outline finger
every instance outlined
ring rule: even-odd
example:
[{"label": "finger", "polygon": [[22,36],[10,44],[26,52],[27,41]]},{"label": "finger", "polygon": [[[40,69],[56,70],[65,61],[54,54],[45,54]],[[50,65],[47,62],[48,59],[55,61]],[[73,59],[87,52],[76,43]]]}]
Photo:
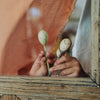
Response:
[{"label": "finger", "polygon": [[47,57],[50,58],[55,58],[55,56],[51,53],[47,52]]},{"label": "finger", "polygon": [[75,72],[73,73],[65,76],[70,77],[79,77],[77,73]]},{"label": "finger", "polygon": [[34,75],[37,76],[43,76],[41,71],[39,71]]},{"label": "finger", "polygon": [[67,68],[73,67],[71,66],[71,62],[69,62],[67,63],[60,64],[51,68],[50,67],[50,72],[58,71],[63,70]]},{"label": "finger", "polygon": [[43,57],[45,53],[42,51],[41,52],[38,56],[36,60],[36,62],[40,62],[41,58]]},{"label": "finger", "polygon": [[56,58],[52,53],[48,53],[47,51],[47,55],[49,64],[52,64],[50,65],[54,64],[54,63],[56,59]]},{"label": "finger", "polygon": [[46,58],[44,56],[41,60],[41,67],[39,71],[40,73],[41,71],[42,76],[46,75],[47,73],[47,69],[46,62]]},{"label": "finger", "polygon": [[45,53],[44,51],[43,51],[40,52],[44,57]]},{"label": "finger", "polygon": [[65,69],[61,71],[59,75],[62,76],[66,76],[71,74],[75,71],[74,70],[71,66],[71,68]]},{"label": "finger", "polygon": [[62,57],[57,60],[56,59],[55,65],[56,65],[66,62],[70,61],[74,58],[67,56],[62,56]]},{"label": "finger", "polygon": [[43,57],[40,62],[41,62],[41,65],[40,70],[39,68],[35,75],[36,76],[43,76],[47,74],[46,63],[46,59],[47,58]]},{"label": "finger", "polygon": [[55,60],[49,59],[48,60],[49,64],[54,64]]},{"label": "finger", "polygon": [[47,63],[46,62],[46,57],[42,57],[41,60],[41,64]]},{"label": "finger", "polygon": [[36,72],[38,71],[41,66],[40,64],[42,63],[40,62],[43,55],[44,55],[43,51],[41,51],[41,52],[38,56],[32,67],[30,71],[31,76],[32,75]]},{"label": "finger", "polygon": [[36,73],[39,69],[40,68],[40,64],[33,64],[33,65],[29,73],[29,75],[34,76],[35,76]]},{"label": "finger", "polygon": [[44,53],[45,52],[41,51],[33,65],[29,73],[30,75],[34,76],[36,72],[40,69],[41,66],[41,62],[40,62],[44,54]]}]

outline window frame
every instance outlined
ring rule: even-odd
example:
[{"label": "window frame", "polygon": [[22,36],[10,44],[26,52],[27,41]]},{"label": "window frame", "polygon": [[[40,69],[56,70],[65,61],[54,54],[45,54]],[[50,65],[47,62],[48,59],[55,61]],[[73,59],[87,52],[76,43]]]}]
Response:
[{"label": "window frame", "polygon": [[[34,86],[33,87],[37,84],[42,88],[42,87],[45,89],[41,90],[36,89],[35,88],[36,92],[42,93],[43,91],[43,95],[41,94],[42,97],[44,95],[46,98],[46,92],[44,92],[45,90],[48,91],[50,90],[50,86],[55,86],[56,91],[60,91],[67,87],[69,90],[69,87],[71,87],[70,89],[73,87],[79,86],[81,88],[78,90],[83,91],[84,89],[82,88],[86,87],[84,88],[88,87],[95,88],[100,85],[100,45],[99,47],[100,43],[99,44],[100,40],[100,0],[90,0],[92,1],[91,4],[91,73],[90,78],[75,78],[55,77],[35,77],[29,76],[31,77],[25,76],[0,76],[0,94],[10,94],[17,95],[21,98],[24,98],[20,96],[22,95],[27,96],[34,97],[36,95],[34,91],[33,93],[30,87],[30,86]],[[56,86],[57,84],[58,88],[57,90]],[[23,94],[21,91],[22,88]],[[74,89],[70,90],[72,91]],[[92,92],[89,90],[88,90],[88,91]],[[68,94],[65,95],[68,96]],[[25,87],[25,92],[24,90]],[[52,89],[51,91],[53,91]]]},{"label": "window frame", "polygon": [[91,5],[91,76],[92,80],[98,84],[99,86],[100,84],[100,42],[99,44],[100,40],[100,1],[98,0],[92,0]]}]

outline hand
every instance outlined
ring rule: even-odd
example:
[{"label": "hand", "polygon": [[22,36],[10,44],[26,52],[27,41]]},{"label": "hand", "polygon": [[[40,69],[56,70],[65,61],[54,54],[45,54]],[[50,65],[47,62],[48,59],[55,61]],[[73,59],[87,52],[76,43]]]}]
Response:
[{"label": "hand", "polygon": [[[86,76],[86,75],[83,70],[79,62],[76,58],[67,56],[63,56],[55,62],[55,66],[51,68],[50,69],[50,70],[52,73],[57,72],[55,71],[60,71],[59,76],[63,76],[72,77],[77,77]],[[52,74],[52,76],[56,76],[53,74]]]},{"label": "hand", "polygon": [[48,61],[51,68],[53,66],[56,60],[55,54],[54,56],[52,53],[47,52]]},{"label": "hand", "polygon": [[42,50],[41,52],[38,56],[31,69],[29,73],[29,75],[34,76],[46,76],[47,74],[47,70],[46,61],[46,57],[44,57],[45,54]]}]

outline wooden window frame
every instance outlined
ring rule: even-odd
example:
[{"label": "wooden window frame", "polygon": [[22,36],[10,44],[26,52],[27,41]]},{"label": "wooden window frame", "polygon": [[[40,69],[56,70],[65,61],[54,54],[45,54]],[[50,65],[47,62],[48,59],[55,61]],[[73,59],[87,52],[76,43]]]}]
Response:
[{"label": "wooden window frame", "polygon": [[100,85],[100,1],[98,0],[92,0],[91,7],[91,77],[96,83]]},{"label": "wooden window frame", "polygon": [[[99,41],[100,43],[100,0],[90,0],[92,1],[91,4],[91,74],[90,78],[75,78],[57,77],[35,77],[29,76],[31,77],[25,76],[0,76],[0,93],[2,97],[1,96],[0,100],[37,100],[46,100],[48,99],[53,100],[58,98],[59,99],[67,100],[76,99],[88,98],[91,97],[91,100],[96,100],[96,97],[99,100],[100,98],[100,87],[99,89],[100,81],[100,45]],[[11,99],[6,99],[9,98]],[[12,95],[14,96],[11,96]]]}]

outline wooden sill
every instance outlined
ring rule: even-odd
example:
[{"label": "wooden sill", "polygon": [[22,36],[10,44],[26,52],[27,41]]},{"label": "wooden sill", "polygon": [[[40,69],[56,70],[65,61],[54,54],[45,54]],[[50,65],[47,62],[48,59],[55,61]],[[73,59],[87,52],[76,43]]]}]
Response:
[{"label": "wooden sill", "polygon": [[[86,99],[89,100],[90,97],[91,99],[92,100],[100,100],[100,89],[95,83],[94,84],[90,78],[74,78],[56,77],[38,77],[20,76],[0,76],[0,94],[7,94],[16,95],[16,96],[22,100],[40,100],[52,100],[56,99],[65,100],[70,100],[74,99],[74,100],[78,99],[82,99],[82,100]],[[31,98],[29,99],[21,99],[22,98]],[[15,100],[14,98],[13,100]]]}]

